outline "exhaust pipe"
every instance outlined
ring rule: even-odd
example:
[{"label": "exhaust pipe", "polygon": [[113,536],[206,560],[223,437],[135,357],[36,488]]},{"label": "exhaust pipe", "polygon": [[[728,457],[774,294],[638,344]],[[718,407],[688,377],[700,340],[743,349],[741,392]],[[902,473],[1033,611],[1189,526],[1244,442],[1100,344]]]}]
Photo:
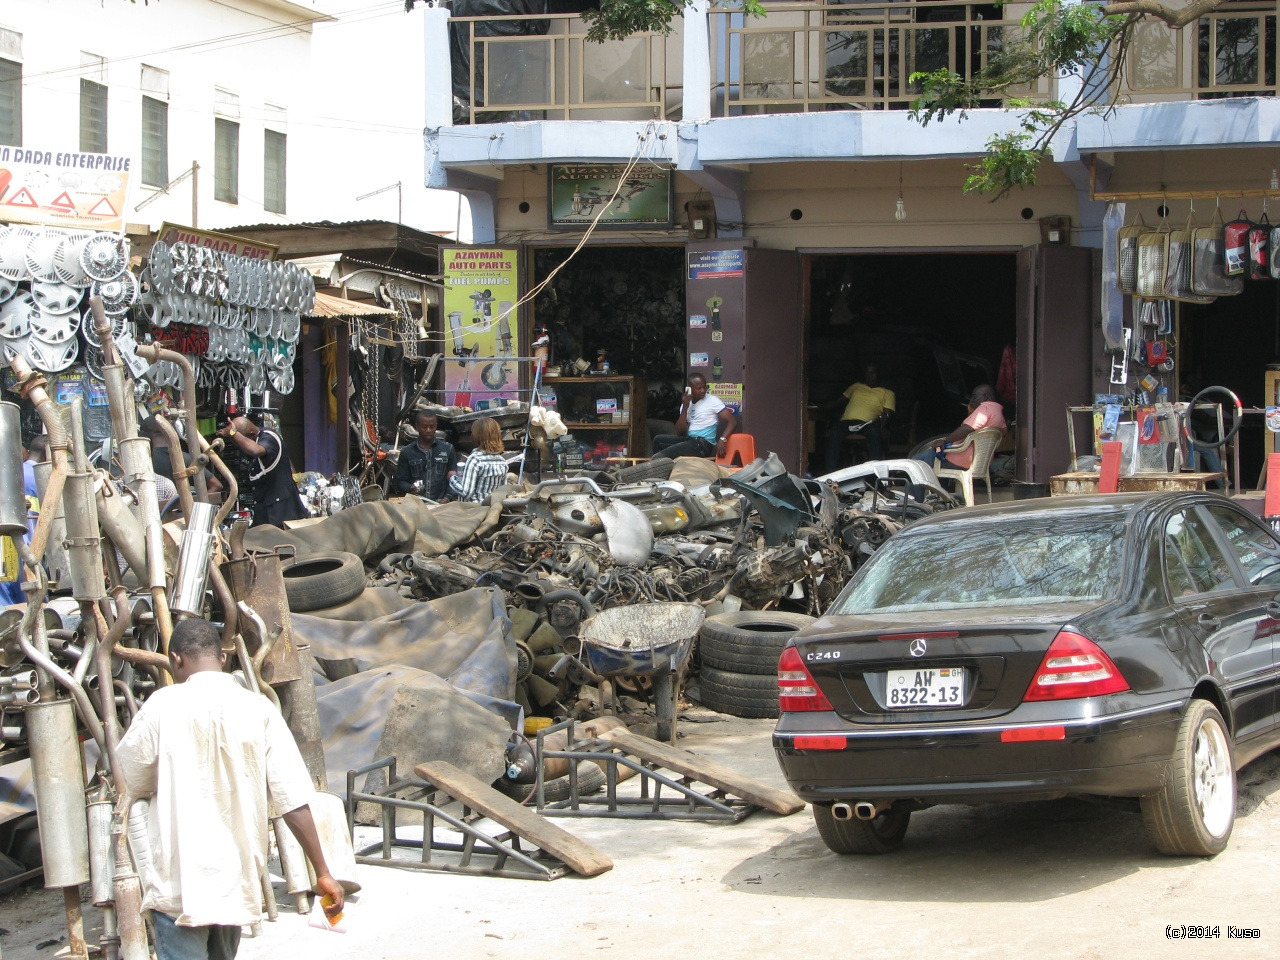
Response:
[{"label": "exhaust pipe", "polygon": [[838,821],[843,822],[851,821],[854,815],[853,809],[848,803],[842,802],[838,802],[833,804],[831,809],[833,818]]},{"label": "exhaust pipe", "polygon": [[879,813],[878,805],[867,801],[861,801],[854,805],[854,814],[859,820],[868,821],[873,820]]}]

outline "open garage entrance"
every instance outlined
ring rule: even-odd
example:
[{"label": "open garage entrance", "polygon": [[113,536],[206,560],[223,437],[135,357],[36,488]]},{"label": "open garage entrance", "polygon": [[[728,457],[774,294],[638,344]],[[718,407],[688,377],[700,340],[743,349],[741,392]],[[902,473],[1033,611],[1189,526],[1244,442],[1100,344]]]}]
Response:
[{"label": "open garage entrance", "polygon": [[[889,425],[889,455],[904,456],[919,440],[952,430],[965,415],[964,400],[978,382],[996,385],[1006,348],[1015,356],[1017,254],[1013,252],[948,252],[810,253],[804,256],[809,424],[807,471],[814,476],[828,471],[826,429],[841,417],[839,398],[847,387],[861,379],[867,363],[879,368],[879,385],[894,391],[898,405]],[[1005,418],[1014,423],[1013,385],[1009,385]],[[858,454],[847,448],[841,451],[841,465],[846,465]]]}]

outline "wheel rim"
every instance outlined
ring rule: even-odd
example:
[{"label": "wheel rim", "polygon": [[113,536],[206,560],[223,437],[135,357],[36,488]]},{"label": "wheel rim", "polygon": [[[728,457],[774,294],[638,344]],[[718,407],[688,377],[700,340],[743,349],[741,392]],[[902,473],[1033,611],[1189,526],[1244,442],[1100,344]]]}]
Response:
[{"label": "wheel rim", "polygon": [[1212,720],[1206,720],[1197,731],[1193,759],[1193,784],[1196,807],[1204,828],[1215,837],[1222,837],[1232,824],[1234,803],[1234,779],[1225,736],[1220,726]]}]

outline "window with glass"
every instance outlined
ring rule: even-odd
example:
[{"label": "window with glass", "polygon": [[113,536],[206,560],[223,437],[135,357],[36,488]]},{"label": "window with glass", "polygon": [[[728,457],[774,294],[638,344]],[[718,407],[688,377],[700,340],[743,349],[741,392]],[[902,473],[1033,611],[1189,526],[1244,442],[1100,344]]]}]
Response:
[{"label": "window with glass", "polygon": [[215,150],[214,195],[216,200],[233,204],[238,203],[239,124],[229,120],[219,118],[215,120]]},{"label": "window with glass", "polygon": [[103,84],[82,78],[80,82],[80,127],[79,148],[81,152],[107,153],[107,87]]},{"label": "window with glass", "polygon": [[1262,586],[1280,586],[1280,541],[1266,528],[1224,507],[1214,506],[1209,508],[1209,512],[1217,522],[1251,585]]},{"label": "window with glass", "polygon": [[1225,555],[1221,552],[1205,520],[1196,512],[1188,510],[1173,514],[1166,523],[1164,534],[1164,551],[1166,578],[1173,599],[1235,587],[1235,582]]},{"label": "window with glass", "polygon": [[22,78],[22,65],[17,62],[0,58],[0,145],[20,146],[22,141],[22,100],[21,96]]},{"label": "window with glass", "polygon": [[286,153],[287,139],[285,134],[277,131],[267,130],[264,137],[264,206],[266,210],[279,214],[286,213]]},{"label": "window with glass", "polygon": [[144,184],[164,187],[169,181],[168,164],[168,103],[151,97],[142,96],[142,107],[141,177]]}]

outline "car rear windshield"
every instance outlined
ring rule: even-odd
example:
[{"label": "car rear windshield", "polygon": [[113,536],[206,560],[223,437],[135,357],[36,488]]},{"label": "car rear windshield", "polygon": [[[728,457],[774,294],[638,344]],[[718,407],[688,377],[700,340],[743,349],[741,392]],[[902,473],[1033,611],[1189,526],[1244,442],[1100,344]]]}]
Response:
[{"label": "car rear windshield", "polygon": [[867,567],[865,572],[829,613],[842,614],[885,613],[999,606],[1022,606],[1102,600],[1113,596],[1120,574],[1124,527],[1122,519],[1092,517],[1010,521],[937,528],[891,539]]}]

